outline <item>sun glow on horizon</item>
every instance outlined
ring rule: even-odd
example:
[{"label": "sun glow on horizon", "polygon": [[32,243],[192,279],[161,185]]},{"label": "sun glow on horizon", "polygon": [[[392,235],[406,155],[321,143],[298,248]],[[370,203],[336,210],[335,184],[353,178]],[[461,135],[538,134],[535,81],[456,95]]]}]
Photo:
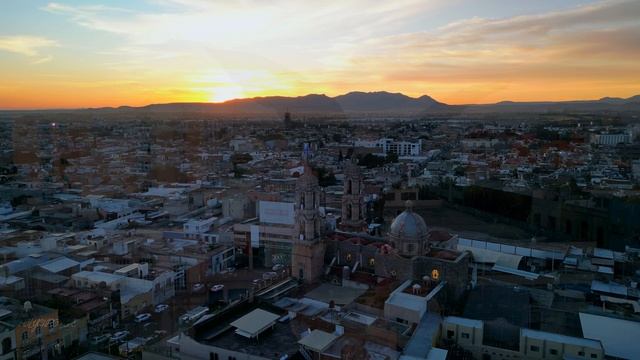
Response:
[{"label": "sun glow on horizon", "polygon": [[0,2],[0,109],[74,108],[129,105],[136,106],[166,102],[218,102],[258,96],[301,96],[309,94],[339,95],[353,91],[379,91],[400,92],[410,96],[428,95],[447,104],[489,103],[506,100],[527,101],[585,100],[603,97],[628,97],[640,93],[640,48],[636,39],[640,36],[640,0],[581,0],[521,2],[517,7],[478,6],[471,0],[399,0],[392,2],[361,0],[314,2],[283,0],[277,2],[229,0],[224,1],[174,0],[139,2],[120,1],[122,7],[96,0],[90,6],[81,0]]},{"label": "sun glow on horizon", "polygon": [[218,87],[211,89],[211,93],[209,99],[210,102],[219,103],[231,100],[247,97],[247,96],[242,87],[238,86],[226,86],[222,87]]}]

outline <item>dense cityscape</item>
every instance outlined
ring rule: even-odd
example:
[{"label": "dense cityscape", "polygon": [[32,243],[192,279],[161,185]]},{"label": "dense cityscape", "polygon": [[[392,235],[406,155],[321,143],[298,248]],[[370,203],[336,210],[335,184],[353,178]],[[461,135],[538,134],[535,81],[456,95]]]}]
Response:
[{"label": "dense cityscape", "polygon": [[280,119],[215,119],[205,113],[177,116],[98,111],[27,114],[7,113],[0,125],[2,153],[0,291],[3,359],[54,359],[78,356],[117,356],[156,359],[331,359],[539,359],[635,358],[639,352],[633,341],[640,333],[640,222],[640,128],[634,115],[584,114],[456,114],[425,116],[281,114]]},{"label": "dense cityscape", "polygon": [[631,0],[19,0],[1,0],[0,5],[0,360],[640,360],[640,0]]}]

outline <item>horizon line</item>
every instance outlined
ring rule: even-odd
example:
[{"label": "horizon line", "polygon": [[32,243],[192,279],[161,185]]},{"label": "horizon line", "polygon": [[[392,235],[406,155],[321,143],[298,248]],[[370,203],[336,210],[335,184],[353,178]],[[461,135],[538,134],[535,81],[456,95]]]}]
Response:
[{"label": "horizon line", "polygon": [[332,96],[322,93],[309,93],[302,95],[293,95],[289,96],[283,95],[271,95],[234,98],[219,102],[205,101],[188,101],[148,103],[143,105],[110,105],[87,107],[69,107],[37,108],[0,108],[0,111],[6,112],[33,111],[75,111],[88,110],[111,109],[117,109],[125,107],[134,108],[142,108],[147,106],[173,104],[202,104],[219,105],[240,100],[249,100],[275,97],[290,98],[299,98],[316,95],[317,96],[324,96],[332,99],[337,97],[355,93],[373,94],[378,93],[397,94],[416,100],[422,97],[428,97],[439,103],[450,106],[471,106],[494,105],[506,102],[519,103],[552,103],[575,102],[586,102],[597,101],[605,99],[615,99],[626,100],[640,95],[639,91],[637,95],[632,95],[628,97],[603,96],[599,98],[591,99],[550,100],[510,100],[506,99],[495,102],[485,103],[448,103],[442,102],[434,98],[427,94],[416,96],[407,95],[401,92],[393,92],[384,90],[368,91],[353,90],[343,94]]}]

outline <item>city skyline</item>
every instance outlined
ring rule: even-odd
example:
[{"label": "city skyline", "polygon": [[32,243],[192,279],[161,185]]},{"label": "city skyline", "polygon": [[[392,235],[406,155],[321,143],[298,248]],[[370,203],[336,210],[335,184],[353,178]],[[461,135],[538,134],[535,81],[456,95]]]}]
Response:
[{"label": "city skyline", "polygon": [[607,96],[626,98],[638,94],[640,67],[637,63],[640,3],[633,1],[541,1],[515,5],[502,1],[489,1],[480,6],[468,1],[401,1],[390,3],[371,3],[366,1],[332,2],[321,5],[287,1],[263,2],[247,1],[213,2],[194,0],[161,0],[133,2],[24,1],[0,4],[0,66],[4,80],[0,87],[0,109],[77,108],[176,102],[214,102],[258,96],[298,96],[314,93],[334,96],[353,91],[396,91],[415,97],[427,95],[447,104],[489,103],[501,101],[552,101],[594,99]]}]

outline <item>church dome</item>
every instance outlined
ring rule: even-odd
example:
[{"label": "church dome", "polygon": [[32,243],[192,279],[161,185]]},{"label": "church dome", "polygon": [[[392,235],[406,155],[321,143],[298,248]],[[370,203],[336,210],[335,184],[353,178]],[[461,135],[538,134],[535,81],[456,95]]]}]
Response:
[{"label": "church dome", "polygon": [[392,223],[389,230],[388,236],[391,243],[398,250],[401,255],[409,256],[424,255],[428,249],[427,246],[428,228],[423,218],[412,210],[412,202],[407,200],[406,210],[397,216]]}]

